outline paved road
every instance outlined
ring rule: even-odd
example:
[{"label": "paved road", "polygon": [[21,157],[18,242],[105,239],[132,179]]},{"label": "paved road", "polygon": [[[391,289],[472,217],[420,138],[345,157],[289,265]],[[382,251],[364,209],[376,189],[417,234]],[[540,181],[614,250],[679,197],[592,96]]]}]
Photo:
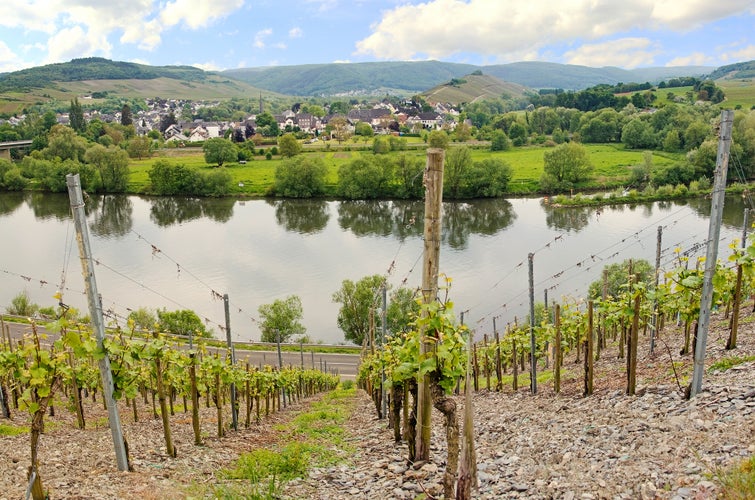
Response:
[{"label": "paved road", "polygon": [[[308,347],[304,346],[303,353],[299,351],[295,352],[283,351],[281,357],[284,366],[300,366],[336,372],[345,380],[355,380],[359,362],[359,355],[355,354],[325,353],[312,352]],[[276,350],[266,351],[251,351],[236,347],[236,360],[258,367],[266,365],[278,366],[278,355]],[[26,333],[32,332],[30,325],[17,323],[5,322],[6,328],[12,338],[19,339]],[[37,326],[40,334],[45,333],[51,342],[57,339],[59,335],[46,332],[42,326]]]}]

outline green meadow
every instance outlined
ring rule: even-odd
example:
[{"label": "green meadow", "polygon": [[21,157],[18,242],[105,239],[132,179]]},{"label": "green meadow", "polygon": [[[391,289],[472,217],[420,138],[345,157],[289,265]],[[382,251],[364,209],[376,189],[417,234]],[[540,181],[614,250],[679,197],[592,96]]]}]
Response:
[{"label": "green meadow", "polygon": [[[580,187],[584,189],[608,189],[623,185],[629,177],[631,166],[643,164],[643,150],[627,150],[620,144],[585,144],[594,168],[592,181]],[[543,156],[551,147],[530,146],[499,152],[492,152],[487,149],[471,148],[472,161],[479,161],[489,158],[501,158],[514,169],[509,189],[512,194],[525,194],[537,192],[543,168]],[[239,196],[264,196],[269,193],[274,183],[275,170],[283,159],[277,156],[269,160],[262,156],[256,156],[245,164],[230,163],[223,166],[231,175],[233,182],[232,194]],[[149,186],[148,172],[157,161],[162,160],[209,172],[219,167],[205,163],[202,151],[196,148],[162,150],[148,160],[132,160],[129,193],[143,193]],[[334,191],[338,180],[337,173],[340,167],[361,155],[373,155],[371,151],[350,151],[342,150],[332,151],[321,149],[301,153],[322,158],[329,170],[327,184]],[[658,166],[672,164],[683,159],[683,155],[660,152],[653,152],[653,165]],[[426,152],[419,150],[410,150],[403,152],[391,152],[389,156],[403,154],[424,158]],[[456,143],[449,148],[459,147]]]}]

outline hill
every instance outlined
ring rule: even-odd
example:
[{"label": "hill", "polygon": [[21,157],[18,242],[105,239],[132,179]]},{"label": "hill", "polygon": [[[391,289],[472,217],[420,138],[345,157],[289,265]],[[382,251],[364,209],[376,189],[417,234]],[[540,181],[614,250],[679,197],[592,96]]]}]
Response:
[{"label": "hill", "polygon": [[432,88],[422,94],[429,102],[436,102],[451,103],[457,105],[461,103],[470,103],[480,99],[505,97],[510,98],[522,97],[528,88],[520,85],[503,81],[493,76],[478,74],[472,74],[459,78],[455,78],[448,82]]},{"label": "hill", "polygon": [[0,114],[20,114],[27,106],[54,100],[66,102],[78,96],[100,93],[109,97],[138,98],[165,97],[180,99],[221,99],[239,97],[258,97],[260,92],[267,97],[281,97],[277,94],[254,87],[248,84],[228,77],[189,66],[151,66],[127,62],[113,61],[101,58],[84,58],[67,62],[31,68],[11,73],[0,74]]},{"label": "hill", "polygon": [[263,67],[228,70],[221,73],[261,88],[293,95],[331,95],[346,94],[379,95],[388,92],[408,94],[420,93],[449,81],[479,71],[504,81],[532,88],[560,88],[568,90],[577,90],[603,83],[612,84],[623,82],[655,82],[673,77],[688,76],[701,76],[712,71],[713,67],[696,66],[661,68],[643,68],[628,70],[613,67],[593,68],[585,66],[530,61],[498,65],[481,66],[433,61],[386,62]]},{"label": "hill", "polygon": [[755,77],[755,60],[744,62],[719,67],[708,75],[709,78],[714,80],[723,79],[738,79],[751,78]]},{"label": "hill", "polygon": [[345,94],[349,93],[378,95],[387,93],[411,94],[420,92],[446,81],[466,75],[479,68],[473,65],[450,63],[435,61],[420,61],[416,62],[377,62],[344,64],[340,63],[236,69],[224,71],[223,74],[261,88],[291,95],[318,96]]}]

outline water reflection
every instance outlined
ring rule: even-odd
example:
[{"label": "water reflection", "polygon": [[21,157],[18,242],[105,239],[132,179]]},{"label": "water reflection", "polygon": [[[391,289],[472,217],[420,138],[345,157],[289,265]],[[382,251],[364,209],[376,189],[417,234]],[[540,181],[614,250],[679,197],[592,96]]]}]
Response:
[{"label": "water reflection", "polygon": [[341,228],[350,231],[358,236],[367,236],[371,235],[384,236],[394,236],[400,240],[404,239],[408,236],[414,236],[422,234],[421,224],[425,203],[416,201],[367,201],[362,200],[358,201],[343,201],[338,204],[338,223]]},{"label": "water reflection", "polygon": [[470,234],[476,234],[488,236],[494,235],[511,225],[516,218],[516,214],[511,203],[504,199],[492,199],[490,200],[478,200],[472,203],[464,202],[444,203],[443,208],[443,241],[452,248],[459,250],[466,248]]},{"label": "water reflection", "polygon": [[546,224],[548,228],[569,232],[570,231],[578,232],[587,227],[593,215],[598,211],[598,216],[602,209],[595,207],[555,207],[548,205],[543,206],[546,217]]},{"label": "water reflection", "polygon": [[227,222],[233,215],[233,207],[235,202],[234,198],[220,198],[216,199],[196,198],[160,197],[150,199],[152,205],[150,209],[150,219],[159,226],[164,227],[175,224],[179,224],[203,217],[207,217],[218,222]]},{"label": "water reflection", "polygon": [[315,234],[320,232],[325,229],[329,220],[329,212],[328,203],[323,200],[270,200],[266,202],[275,208],[275,215],[277,223],[283,227],[288,231],[304,234]]},{"label": "water reflection", "polygon": [[131,231],[133,224],[132,211],[133,213],[133,203],[129,197],[120,195],[105,195],[92,197],[92,203],[87,203],[87,212],[93,219],[90,225],[92,233],[98,236],[105,237],[118,237],[126,235]]},{"label": "water reflection", "polygon": [[[32,192],[27,200],[28,205],[33,211],[35,218],[43,220],[53,218],[62,221],[70,219],[71,215],[71,208],[69,196],[66,194],[55,194]],[[89,203],[92,199],[85,196],[85,203]]]},{"label": "water reflection", "polygon": [[11,213],[21,206],[25,199],[26,194],[19,192],[7,193],[0,197],[0,215],[6,215]]},{"label": "water reflection", "polygon": [[[744,221],[744,211],[746,207],[751,209],[752,203],[747,195],[728,195],[725,200],[722,213],[722,224],[729,227],[736,228],[742,228]],[[688,205],[702,216],[709,217],[711,210],[711,198],[705,197],[688,199]],[[752,213],[749,217],[751,223],[754,219]]]}]

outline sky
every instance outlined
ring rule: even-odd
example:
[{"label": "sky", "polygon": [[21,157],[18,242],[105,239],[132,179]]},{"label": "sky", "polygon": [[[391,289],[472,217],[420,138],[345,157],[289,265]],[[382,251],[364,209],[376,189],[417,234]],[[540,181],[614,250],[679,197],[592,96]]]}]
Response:
[{"label": "sky", "polygon": [[90,56],[155,65],[191,65],[207,70],[339,62],[435,60],[483,65],[535,60],[596,67],[615,66],[630,69],[640,67],[694,65],[717,66],[755,59],[755,2],[751,0],[682,0],[666,1],[630,0],[140,0],[6,0],[0,3],[0,73]]}]

